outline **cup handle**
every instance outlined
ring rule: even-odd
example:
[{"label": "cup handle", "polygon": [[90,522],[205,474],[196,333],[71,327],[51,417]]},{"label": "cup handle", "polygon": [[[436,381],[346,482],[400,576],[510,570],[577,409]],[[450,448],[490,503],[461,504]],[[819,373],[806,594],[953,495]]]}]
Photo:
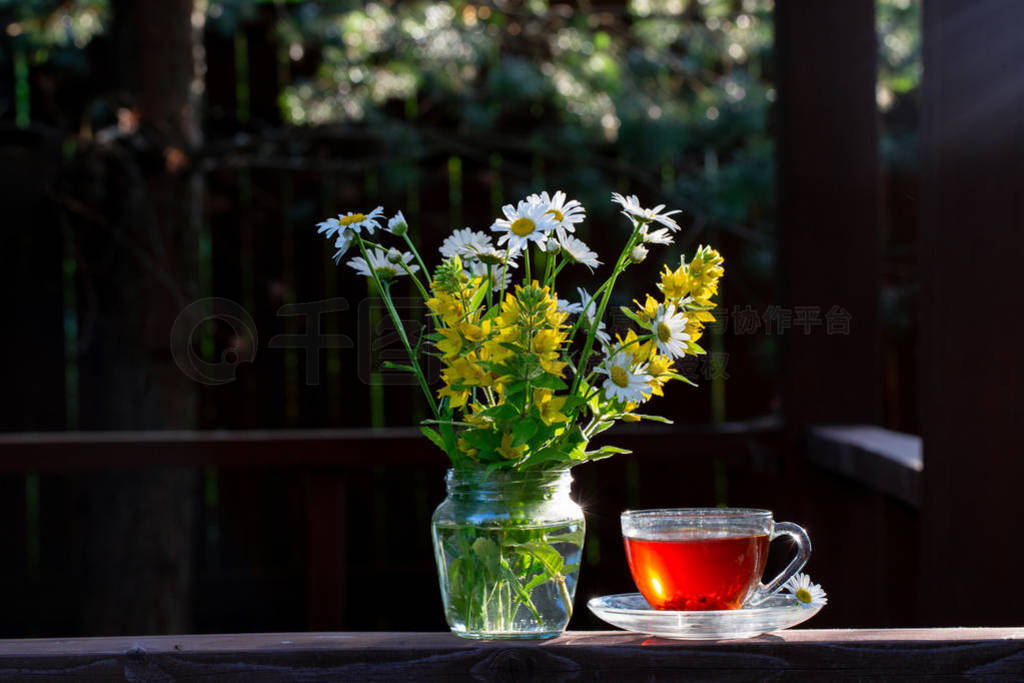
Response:
[{"label": "cup handle", "polygon": [[780,536],[790,536],[797,543],[797,554],[780,574],[770,581],[767,585],[760,583],[753,596],[749,599],[747,604],[752,605],[760,604],[779,591],[790,578],[803,568],[810,556],[812,547],[809,537],[804,529],[798,525],[787,522],[781,522],[774,525],[770,540],[773,541]]}]

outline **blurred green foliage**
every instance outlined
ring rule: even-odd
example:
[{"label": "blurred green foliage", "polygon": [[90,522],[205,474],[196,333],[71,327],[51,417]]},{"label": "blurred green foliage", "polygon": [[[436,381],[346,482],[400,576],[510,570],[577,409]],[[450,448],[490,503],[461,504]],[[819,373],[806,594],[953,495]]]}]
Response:
[{"label": "blurred green foliage", "polygon": [[[475,137],[539,150],[614,161],[573,171],[583,188],[620,184],[622,177],[638,174],[706,222],[761,232],[771,215],[772,161],[768,116],[775,93],[771,83],[771,0],[629,0],[624,6],[581,11],[546,0],[498,0],[486,3],[407,0],[294,2],[281,0],[200,0],[208,15],[208,29],[232,36],[266,4],[275,7],[277,37],[289,62],[314,65],[283,88],[280,104],[284,120],[292,125],[363,124],[387,132],[399,150],[415,151],[425,143],[417,128],[396,124],[415,119],[421,129],[471,131]],[[111,9],[108,0],[0,0],[0,16],[5,26],[3,63],[27,58],[29,64],[80,72],[90,67],[82,51],[109,27]],[[884,114],[898,107],[900,100],[913,97],[920,80],[920,0],[878,0],[879,56],[878,105]],[[906,126],[894,125],[887,146],[896,148],[906,137]]]},{"label": "blurred green foliage", "polygon": [[[306,3],[287,13],[278,28],[291,60],[300,61],[313,52],[320,61],[313,77],[292,82],[280,97],[285,119],[296,126],[363,122],[377,130],[402,128],[413,111],[419,124],[435,131],[471,132],[473,139],[500,150],[523,148],[557,154],[575,168],[567,172],[587,203],[604,205],[608,187],[638,180],[634,188],[664,193],[706,222],[747,226],[770,217],[773,163],[767,117],[775,93],[766,72],[772,43],[771,4],[766,0],[633,0],[620,10],[577,11],[541,0],[512,3],[431,2],[419,0],[396,3]],[[403,136],[401,149],[414,149],[424,141]]]},{"label": "blurred green foliage", "polygon": [[[731,232],[749,244],[743,266],[752,284],[772,277],[773,161],[770,115],[775,92],[772,82],[772,0],[635,0],[585,11],[544,0],[494,0],[489,2],[375,1],[198,0],[207,13],[207,29],[229,40],[270,8],[285,81],[279,97],[283,122],[300,127],[340,125],[365,128],[388,160],[380,181],[393,188],[418,184],[424,150],[450,146],[450,154],[479,152],[484,159],[503,161],[503,174],[512,179],[504,195],[535,189],[538,181],[563,187],[600,212],[610,187],[638,192],[649,200],[658,195],[683,208],[700,228]],[[108,0],[0,0],[0,19],[6,28],[0,58],[21,82],[2,96],[0,115],[24,121],[28,115],[28,65],[55,73],[89,74],[88,46],[110,27],[112,10]],[[879,43],[878,103],[884,119],[883,154],[889,163],[912,162],[916,151],[916,93],[921,74],[920,0],[878,0]],[[525,169],[515,169],[515,158],[529,160]]]}]

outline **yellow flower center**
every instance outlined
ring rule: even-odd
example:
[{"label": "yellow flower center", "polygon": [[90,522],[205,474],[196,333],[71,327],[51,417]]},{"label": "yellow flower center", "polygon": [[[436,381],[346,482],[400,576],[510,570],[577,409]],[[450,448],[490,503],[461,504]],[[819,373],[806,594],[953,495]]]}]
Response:
[{"label": "yellow flower center", "polygon": [[812,596],[809,590],[805,588],[801,588],[796,591],[795,596],[798,601],[802,603],[808,604],[812,602]]},{"label": "yellow flower center", "polygon": [[364,221],[367,217],[362,213],[356,213],[349,216],[344,217],[339,219],[339,224],[344,227],[357,223]]},{"label": "yellow flower center", "polygon": [[510,226],[511,231],[518,236],[524,237],[533,232],[536,226],[533,220],[523,217],[521,217],[512,222]]},{"label": "yellow flower center", "polygon": [[614,384],[622,388],[628,387],[629,383],[629,376],[626,370],[619,366],[612,366],[610,372],[610,376]]},{"label": "yellow flower center", "polygon": [[672,335],[672,331],[668,325],[664,322],[659,322],[657,326],[657,336],[660,342],[665,343],[671,339]]},{"label": "yellow flower center", "polygon": [[545,212],[545,214],[550,214],[554,217],[555,221],[561,223],[564,219],[564,214],[560,211],[556,209],[552,208]]}]

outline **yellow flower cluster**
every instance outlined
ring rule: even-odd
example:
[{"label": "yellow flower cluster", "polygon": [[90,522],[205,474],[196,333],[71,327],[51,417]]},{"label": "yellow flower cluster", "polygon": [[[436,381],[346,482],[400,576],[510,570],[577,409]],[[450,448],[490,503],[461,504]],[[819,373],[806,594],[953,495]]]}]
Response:
[{"label": "yellow flower cluster", "polygon": [[[642,304],[637,301],[633,317],[651,331],[645,342],[631,329],[624,337],[617,336],[618,348],[629,353],[635,366],[651,378],[647,382],[649,391],[644,390],[644,398],[663,395],[663,386],[672,379],[678,379],[673,358],[659,351],[658,340],[669,342],[674,330],[659,326],[659,319],[671,309],[676,317],[685,316],[685,327],[674,332],[680,339],[688,342],[685,355],[698,355],[704,352],[695,343],[702,335],[705,324],[716,320],[710,310],[714,305],[711,300],[717,293],[719,280],[724,273],[724,260],[717,251],[709,247],[699,247],[693,259],[688,263],[682,260],[680,266],[674,270],[665,265],[658,287],[662,294],[661,301],[648,294]],[[626,403],[625,421],[634,421],[639,419],[628,414],[637,408],[637,402]]]},{"label": "yellow flower cluster", "polygon": [[[718,251],[708,246],[700,246],[689,263],[682,261],[679,267],[673,271],[665,265],[658,287],[664,297],[665,303],[671,303],[681,310],[688,311],[686,331],[691,342],[695,342],[702,336],[705,323],[714,322],[715,318],[707,309],[714,308],[714,303],[710,300],[718,293],[718,283],[724,272],[723,264],[724,260]],[[648,295],[645,306],[641,307],[642,313],[650,319],[654,318],[651,306],[652,302],[656,311],[658,303]]]},{"label": "yellow flower cluster", "polygon": [[[527,446],[517,442],[511,430],[525,418],[537,419],[548,427],[570,420],[562,410],[568,397],[556,395],[551,382],[560,383],[568,363],[562,359],[570,333],[566,313],[558,311],[557,298],[549,287],[542,287],[535,281],[527,286],[518,286],[490,311],[473,295],[487,285],[482,278],[465,279],[459,286],[437,281],[431,283],[433,296],[426,302],[437,323],[437,336],[434,343],[444,364],[441,376],[444,386],[436,393],[440,399],[448,398],[450,408],[461,409],[461,420],[476,428],[495,430],[500,433],[500,442],[494,445],[495,452],[508,460],[519,460]],[[464,438],[459,438],[459,448],[470,457],[476,458],[478,450]],[[508,405],[503,413],[494,409]],[[505,419],[495,419],[492,415],[502,415]],[[550,381],[537,380],[550,375]]]}]

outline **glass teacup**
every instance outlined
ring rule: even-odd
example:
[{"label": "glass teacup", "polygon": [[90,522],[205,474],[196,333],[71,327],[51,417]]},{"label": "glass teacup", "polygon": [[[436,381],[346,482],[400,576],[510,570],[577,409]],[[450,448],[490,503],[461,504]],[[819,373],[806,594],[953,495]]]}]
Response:
[{"label": "glass teacup", "polygon": [[[769,510],[727,508],[685,508],[626,511],[621,514],[621,522],[627,558],[632,575],[639,590],[653,608],[660,610],[728,610],[757,605],[781,589],[784,584],[804,566],[811,553],[810,539],[802,527],[788,522],[775,523]],[[798,553],[782,572],[767,584],[761,583],[771,541],[782,535],[793,537]]]}]

